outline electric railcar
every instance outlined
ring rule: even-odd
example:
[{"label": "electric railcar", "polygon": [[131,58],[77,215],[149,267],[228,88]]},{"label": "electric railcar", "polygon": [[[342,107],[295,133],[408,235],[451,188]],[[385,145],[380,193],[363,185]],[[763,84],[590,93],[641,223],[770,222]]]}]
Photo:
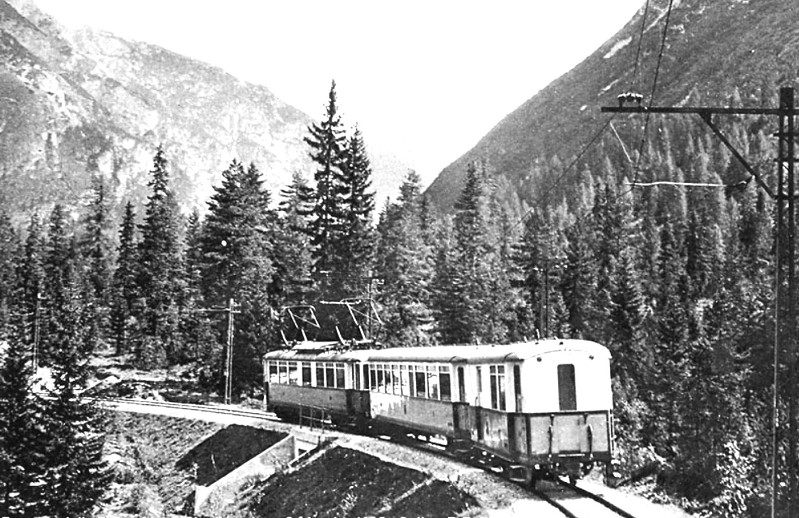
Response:
[{"label": "electric railcar", "polygon": [[602,345],[588,341],[563,339],[501,345],[467,345],[374,349],[343,349],[338,342],[302,342],[289,349],[267,353],[264,357],[264,375],[267,388],[267,404],[280,418],[295,419],[303,409],[322,410],[333,422],[389,433],[409,433],[446,438],[448,447],[462,454],[477,455],[509,473],[512,478],[530,480],[549,474],[580,478],[597,463],[609,467],[613,457],[613,430],[609,351]]}]

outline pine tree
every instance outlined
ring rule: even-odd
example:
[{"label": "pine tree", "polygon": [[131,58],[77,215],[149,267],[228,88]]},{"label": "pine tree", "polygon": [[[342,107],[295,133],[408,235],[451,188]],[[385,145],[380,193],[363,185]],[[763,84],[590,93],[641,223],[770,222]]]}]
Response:
[{"label": "pine tree", "polygon": [[211,324],[208,312],[204,311],[204,301],[202,295],[202,268],[203,264],[202,249],[202,223],[200,219],[199,212],[195,209],[190,215],[187,222],[186,237],[186,247],[182,263],[185,269],[184,276],[186,283],[185,289],[181,292],[178,302],[180,310],[180,326],[179,333],[184,343],[181,351],[182,359],[201,360],[205,363],[213,364],[218,359],[214,354],[217,343]]},{"label": "pine tree", "polygon": [[279,206],[280,221],[276,227],[274,265],[276,270],[275,277],[279,282],[277,293],[281,294],[281,305],[310,303],[310,295],[313,288],[313,281],[311,275],[312,262],[308,221],[308,217],[312,213],[314,192],[300,173],[295,171],[290,185],[281,192],[281,200]]},{"label": "pine tree", "polygon": [[111,317],[114,337],[118,354],[126,352],[130,349],[130,335],[133,327],[137,327],[132,322],[137,315],[136,302],[140,295],[137,282],[139,265],[138,258],[138,246],[135,236],[135,214],[131,201],[125,205],[125,211],[119,232],[119,244],[117,250],[117,265],[114,271],[112,282],[113,288],[113,297]]},{"label": "pine tree", "polygon": [[144,356],[149,356],[157,363],[163,358],[172,358],[176,345],[173,341],[178,323],[177,316],[176,300],[183,281],[181,274],[178,226],[178,212],[172,192],[169,187],[169,175],[166,169],[167,163],[163,149],[160,145],[155,154],[149,185],[151,191],[146,205],[144,222],[140,227],[138,285],[141,295],[146,299],[146,306],[143,317],[144,331],[149,338],[141,351],[137,354],[139,361],[145,360]]},{"label": "pine tree", "polygon": [[588,338],[592,335],[593,330],[589,327],[591,316],[597,313],[597,309],[591,305],[593,300],[597,282],[596,278],[595,259],[592,250],[592,236],[586,227],[590,226],[583,220],[579,220],[566,230],[567,246],[565,250],[565,266],[562,284],[564,303],[568,316],[569,332],[572,336]]},{"label": "pine tree", "polygon": [[24,338],[31,333],[23,333],[19,325],[10,325],[5,356],[0,364],[0,516],[8,517],[41,516],[47,514],[48,501],[45,492],[45,480],[48,451],[52,438],[46,435],[41,424],[46,411],[46,402],[34,391],[30,352],[33,345]]},{"label": "pine tree", "polygon": [[[508,309],[505,304],[510,298],[499,283],[501,266],[495,242],[491,243],[492,231],[490,224],[491,219],[484,179],[485,169],[478,170],[474,163],[467,167],[466,183],[455,205],[456,212],[453,227],[453,246],[451,250],[438,255],[436,278],[436,287],[443,291],[435,298],[438,326],[443,340],[450,343],[501,342],[507,338],[506,322]],[[497,307],[496,302],[503,302]]]},{"label": "pine tree", "polygon": [[337,254],[342,260],[340,272],[344,279],[343,284],[344,294],[359,295],[364,293],[370,280],[373,251],[374,233],[372,229],[372,216],[374,208],[374,193],[370,192],[372,170],[360,130],[356,127],[355,132],[349,140],[345,150],[346,158],[342,173],[341,181],[344,192],[342,207],[343,211],[342,239],[337,245]]},{"label": "pine tree", "polygon": [[310,156],[317,166],[314,176],[316,187],[315,205],[310,227],[313,248],[314,272],[318,278],[323,297],[334,300],[346,296],[344,283],[346,273],[343,268],[344,258],[340,257],[345,215],[344,208],[344,197],[348,194],[343,182],[344,171],[347,166],[346,138],[336,102],[335,80],[331,84],[325,116],[320,124],[313,123],[309,128],[310,136],[303,139],[311,148]]},{"label": "pine tree", "polygon": [[12,311],[18,304],[19,289],[18,270],[22,261],[21,252],[21,245],[17,234],[12,226],[10,218],[5,211],[0,210],[0,340],[4,334],[4,330],[10,321]]},{"label": "pine tree", "polygon": [[32,333],[30,341],[35,343],[36,350],[33,362],[38,363],[38,344],[41,331],[41,322],[44,316],[45,282],[45,271],[44,264],[45,252],[41,226],[38,216],[34,214],[31,218],[27,231],[27,235],[24,248],[24,257],[18,275],[21,287],[21,309],[25,323],[24,328]]},{"label": "pine tree", "polygon": [[206,303],[226,307],[230,298],[241,304],[241,314],[236,316],[236,332],[234,338],[234,370],[238,376],[233,379],[239,389],[258,377],[257,354],[265,352],[269,344],[277,343],[273,311],[279,299],[280,288],[276,284],[274,263],[276,215],[270,207],[270,193],[263,187],[263,179],[254,164],[246,169],[235,160],[223,174],[223,184],[214,190],[200,243],[203,253],[203,284]]},{"label": "pine tree", "polygon": [[56,204],[50,216],[43,263],[45,275],[44,280],[45,295],[41,305],[45,309],[44,322],[40,324],[41,334],[41,363],[49,363],[50,357],[54,352],[46,345],[51,342],[46,337],[53,332],[54,315],[65,303],[69,287],[74,283],[78,283],[79,279],[77,269],[75,244],[71,232],[67,227],[66,216],[62,205]]},{"label": "pine tree", "polygon": [[112,259],[113,246],[110,211],[105,182],[102,176],[96,176],[93,180],[93,195],[87,213],[83,219],[83,232],[80,243],[81,254],[85,257],[87,263],[85,277],[91,286],[96,309],[95,319],[95,325],[104,335],[108,326],[108,316],[110,305],[110,294],[112,278]]},{"label": "pine tree", "polygon": [[387,207],[378,226],[378,245],[376,267],[376,275],[383,283],[378,299],[381,306],[381,317],[385,323],[384,338],[386,343],[397,346],[429,343],[430,338],[426,329],[432,320],[430,309],[430,285],[432,274],[432,252],[425,242],[422,229],[421,198],[420,176],[411,170],[400,188],[400,196],[397,204]]},{"label": "pine tree", "polygon": [[110,482],[110,475],[102,459],[104,436],[102,432],[102,416],[92,402],[81,395],[80,391],[87,381],[89,355],[94,346],[89,327],[90,314],[87,310],[86,295],[81,296],[78,286],[74,282],[65,288],[63,304],[56,308],[52,317],[52,331],[47,335],[48,347],[52,351],[54,388],[47,406],[45,430],[53,440],[49,449],[45,486],[51,516],[67,518],[89,516]]}]

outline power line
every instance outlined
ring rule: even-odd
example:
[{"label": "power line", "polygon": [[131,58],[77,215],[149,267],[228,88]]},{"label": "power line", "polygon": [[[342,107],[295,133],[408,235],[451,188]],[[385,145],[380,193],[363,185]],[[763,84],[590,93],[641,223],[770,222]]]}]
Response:
[{"label": "power line", "polygon": [[[669,0],[669,3],[662,35],[660,48],[650,95],[648,106],[650,108],[654,105],[656,89],[663,57],[667,35],[673,4],[673,0]],[[640,170],[640,165],[647,136],[650,119],[650,113],[648,110],[646,113],[644,126],[639,146],[638,154],[633,174],[633,186],[636,182]]]}]

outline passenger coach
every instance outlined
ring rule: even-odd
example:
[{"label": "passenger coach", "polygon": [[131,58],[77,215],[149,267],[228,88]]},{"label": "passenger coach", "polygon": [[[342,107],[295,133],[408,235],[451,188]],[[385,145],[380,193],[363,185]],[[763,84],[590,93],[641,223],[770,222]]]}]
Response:
[{"label": "passenger coach", "polygon": [[579,340],[543,340],[509,345],[451,346],[342,350],[340,344],[304,342],[291,349],[267,353],[264,364],[269,406],[280,416],[287,417],[298,414],[303,407],[323,409],[338,423],[344,422],[391,433],[408,433],[445,437],[450,448],[463,454],[477,455],[517,477],[527,479],[547,473],[577,477],[584,474],[596,463],[610,463],[613,452],[612,403],[608,349],[598,344]]}]

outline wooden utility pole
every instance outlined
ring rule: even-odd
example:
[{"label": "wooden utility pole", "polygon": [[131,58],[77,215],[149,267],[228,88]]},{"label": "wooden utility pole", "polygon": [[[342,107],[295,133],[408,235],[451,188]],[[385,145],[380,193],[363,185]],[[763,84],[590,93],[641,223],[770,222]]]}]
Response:
[{"label": "wooden utility pole", "polygon": [[[778,502],[779,414],[779,385],[781,368],[787,372],[784,394],[787,399],[788,441],[787,463],[789,516],[799,516],[797,461],[799,434],[799,424],[797,420],[797,384],[797,320],[795,274],[795,208],[796,190],[794,170],[794,162],[799,159],[795,155],[795,93],[793,87],[782,87],[780,91],[779,107],[773,108],[733,108],[624,106],[625,94],[619,96],[619,107],[602,107],[601,112],[620,113],[692,114],[699,115],[731,153],[745,168],[776,203],[777,228],[775,235],[776,270],[775,275],[775,328],[773,352],[772,439],[772,518],[777,515]],[[755,115],[760,116],[775,115],[779,117],[778,145],[776,190],[772,190],[757,171],[744,158],[714,123],[713,115]]]},{"label": "wooden utility pole", "polygon": [[238,307],[233,298],[229,298],[227,309],[222,310],[227,312],[228,316],[227,329],[226,352],[225,381],[225,385],[224,404],[231,404],[232,390],[233,353],[234,318],[234,313],[241,313],[234,308]]}]

